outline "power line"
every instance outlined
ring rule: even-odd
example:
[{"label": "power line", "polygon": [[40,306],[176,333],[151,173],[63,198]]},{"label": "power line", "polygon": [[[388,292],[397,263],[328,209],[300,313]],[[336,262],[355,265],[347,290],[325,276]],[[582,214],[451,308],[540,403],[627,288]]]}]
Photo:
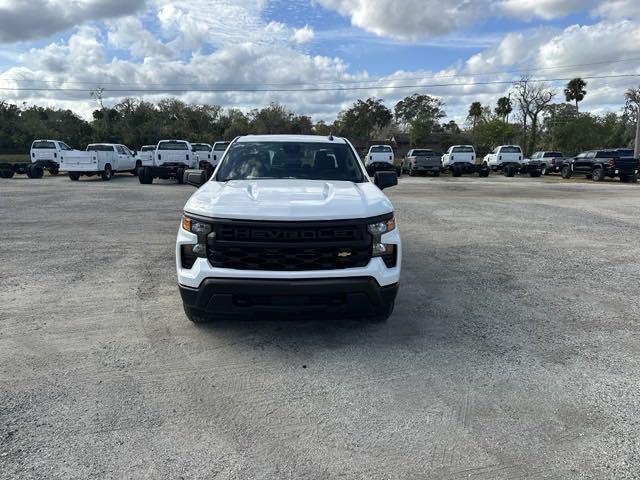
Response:
[{"label": "power line", "polygon": [[[456,78],[462,75],[480,77],[492,75],[518,75],[553,70],[561,70],[579,67],[592,66],[638,61],[640,57],[633,58],[622,58],[593,62],[548,67],[532,68],[523,67],[516,70],[507,70],[479,73],[415,76],[396,78],[391,77],[366,80],[345,79],[326,82],[271,82],[259,83],[264,87],[292,86],[333,85],[337,86],[353,84],[366,84],[401,81]],[[20,82],[53,84],[60,83],[76,85],[101,86],[114,85],[124,88],[128,85],[137,86],[139,84],[122,82],[85,81],[75,80],[70,81],[62,80],[46,80],[4,77],[0,77],[0,80]],[[172,87],[186,87],[207,89],[214,88],[203,84],[191,83],[145,83],[146,86]],[[238,84],[220,83],[216,87],[232,86],[235,90]],[[245,84],[245,88],[250,88],[252,84]],[[133,91],[127,87],[126,91]]]},{"label": "power line", "polygon": [[[318,87],[306,88],[225,88],[209,87],[199,88],[195,87],[178,89],[170,88],[162,88],[158,89],[141,87],[133,88],[104,88],[103,92],[116,93],[188,93],[192,92],[207,93],[291,93],[352,91],[373,90],[390,90],[458,87],[477,86],[500,85],[515,84],[517,80],[497,80],[493,81],[485,81],[450,83],[388,85],[341,87],[322,88]],[[0,91],[69,92],[86,92],[86,88],[38,87],[0,87]],[[588,80],[640,77],[640,74],[621,74],[617,75],[584,76],[580,78]],[[573,78],[529,79],[533,82],[566,82]]]}]

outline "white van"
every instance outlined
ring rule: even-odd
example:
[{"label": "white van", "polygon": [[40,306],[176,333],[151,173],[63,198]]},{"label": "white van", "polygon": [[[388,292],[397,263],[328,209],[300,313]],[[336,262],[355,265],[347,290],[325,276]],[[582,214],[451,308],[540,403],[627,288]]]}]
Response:
[{"label": "white van", "polygon": [[183,177],[185,169],[193,169],[198,167],[198,157],[190,142],[183,140],[161,140],[157,145],[154,153],[151,165],[141,166],[138,177],[141,184],[151,184],[155,178],[167,179],[174,178],[181,184],[183,183]]}]

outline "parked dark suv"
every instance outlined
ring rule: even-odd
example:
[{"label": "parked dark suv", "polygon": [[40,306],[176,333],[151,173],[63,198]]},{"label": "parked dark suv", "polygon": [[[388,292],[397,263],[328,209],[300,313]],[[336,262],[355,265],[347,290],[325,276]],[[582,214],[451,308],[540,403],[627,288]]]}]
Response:
[{"label": "parked dark suv", "polygon": [[613,178],[617,177],[623,182],[637,182],[638,176],[639,160],[631,156],[621,156],[621,152],[617,150],[592,150],[581,153],[577,156],[566,161],[563,165],[561,171],[562,177],[566,179],[570,178],[575,175],[583,175],[596,181],[603,181],[606,177]]}]

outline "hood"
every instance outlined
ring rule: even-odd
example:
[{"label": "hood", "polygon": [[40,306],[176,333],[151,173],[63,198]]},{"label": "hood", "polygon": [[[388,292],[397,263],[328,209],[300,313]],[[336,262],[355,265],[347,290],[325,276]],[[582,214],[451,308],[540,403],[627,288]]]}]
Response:
[{"label": "hood", "polygon": [[207,217],[231,219],[291,221],[314,220],[328,220],[368,218],[386,214],[393,211],[393,206],[386,196],[371,182],[357,183],[341,181],[324,181],[289,179],[279,180],[254,180],[232,181],[221,183],[213,181],[208,182],[193,194],[185,206],[185,212]]}]

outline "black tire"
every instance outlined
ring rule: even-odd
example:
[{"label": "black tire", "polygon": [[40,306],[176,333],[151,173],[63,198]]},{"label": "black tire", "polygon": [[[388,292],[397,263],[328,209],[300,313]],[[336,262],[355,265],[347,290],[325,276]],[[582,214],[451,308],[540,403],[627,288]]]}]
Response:
[{"label": "black tire", "polygon": [[177,171],[177,180],[178,184],[184,184],[184,175],[185,169],[181,168],[180,167]]},{"label": "black tire", "polygon": [[11,179],[14,175],[15,173],[13,169],[1,169],[0,172],[0,178],[9,179]]},{"label": "black tire", "polygon": [[110,181],[113,177],[113,172],[110,164],[106,164],[104,169],[101,173],[101,179],[104,181]]},{"label": "black tire", "polygon": [[68,174],[69,178],[73,181],[78,181],[80,178],[81,174],[78,172],[69,172]]},{"label": "black tire", "polygon": [[153,178],[150,167],[142,167],[139,171],[139,175],[138,176],[140,184],[152,184],[153,182]]},{"label": "black tire", "polygon": [[505,167],[504,166],[503,172],[504,170],[504,175],[507,177],[515,177],[517,171],[516,167],[512,166],[513,165],[509,165]]},{"label": "black tire", "polygon": [[141,168],[141,162],[137,160],[134,169],[130,172],[133,174],[131,175],[138,176],[139,173],[139,169]]},{"label": "black tire", "polygon": [[392,315],[394,310],[395,302],[392,302],[383,306],[380,313],[371,317],[370,318],[371,323],[385,323]]},{"label": "black tire", "polygon": [[50,175],[53,176],[57,176],[59,173],[59,168],[56,166],[52,167],[51,166],[48,170]]},{"label": "black tire", "polygon": [[598,182],[603,181],[605,177],[605,173],[603,169],[601,168],[596,168],[592,173],[592,179],[594,182]]},{"label": "black tire", "polygon": [[32,177],[32,172],[31,170],[32,166],[31,164],[26,166],[25,172],[28,178],[31,179]]},{"label": "black tire", "polygon": [[541,171],[541,175],[544,176],[548,174],[547,166],[543,164],[542,167]]},{"label": "black tire", "polygon": [[462,168],[458,166],[454,166],[452,170],[452,173],[453,177],[461,177],[462,175]]},{"label": "black tire", "polygon": [[542,172],[541,170],[532,170],[530,171],[529,172],[529,176],[532,178],[536,178],[541,177],[543,173]]},{"label": "black tire", "polygon": [[44,170],[42,166],[35,164],[31,166],[30,171],[31,175],[30,178],[39,179],[43,177],[44,175]]},{"label": "black tire", "polygon": [[570,179],[572,176],[572,172],[570,167],[568,166],[564,166],[561,171],[561,175],[563,179]]},{"label": "black tire", "polygon": [[211,322],[211,317],[207,316],[205,313],[187,306],[183,304],[184,311],[186,316],[189,320],[195,324],[202,324]]}]

